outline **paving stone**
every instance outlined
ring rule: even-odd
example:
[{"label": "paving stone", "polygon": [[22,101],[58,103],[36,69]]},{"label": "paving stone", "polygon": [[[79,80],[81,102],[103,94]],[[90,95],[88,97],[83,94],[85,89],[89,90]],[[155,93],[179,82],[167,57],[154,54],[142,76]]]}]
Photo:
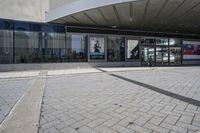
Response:
[{"label": "paving stone", "polygon": [[84,127],[81,127],[78,131],[82,133],[99,133],[97,131],[93,130],[93,129],[86,126],[82,126]]},{"label": "paving stone", "polygon": [[97,116],[106,120],[113,118],[111,116],[101,112],[101,113],[96,114],[96,116]]},{"label": "paving stone", "polygon": [[[47,77],[46,89],[45,91],[42,108],[41,123],[40,122],[41,129],[39,133],[45,132],[52,127],[62,133],[73,133],[88,132],[90,131],[107,133],[130,132],[150,133],[167,132],[193,132],[200,128],[200,108],[177,99],[159,93],[123,80],[117,78],[107,74],[108,73],[95,74],[89,73],[91,74],[85,74],[67,75],[52,77]],[[198,91],[200,84],[200,69],[195,67],[179,68],[165,68],[162,70],[134,71],[120,72],[113,72],[114,74],[138,81],[143,83],[148,84],[173,93],[195,99],[200,101],[200,91]],[[10,97],[6,104],[11,105],[13,104],[12,99],[16,95],[9,96],[5,95],[4,97]],[[0,106],[4,105],[4,100],[0,95]],[[48,128],[44,128],[47,123],[51,123]],[[60,122],[52,124],[51,122],[56,120]],[[7,82],[2,83],[0,82],[0,86]],[[22,82],[19,86],[23,86]]]},{"label": "paving stone", "polygon": [[100,125],[96,127],[95,126],[95,130],[96,130],[101,133],[116,133],[118,132],[114,130],[105,126],[101,125]]},{"label": "paving stone", "polygon": [[134,125],[130,125],[127,127],[137,132],[142,133],[151,133],[153,131],[144,127],[139,126],[135,124]]},{"label": "paving stone", "polygon": [[200,130],[200,127],[199,127],[192,125],[180,122],[179,122],[175,125],[178,126],[191,130],[195,131]]},{"label": "paving stone", "polygon": [[79,132],[74,129],[70,127],[67,127],[63,129],[62,128],[61,133],[81,133]]},{"label": "paving stone", "polygon": [[186,124],[191,124],[192,120],[193,120],[193,116],[183,115],[182,114],[179,120],[179,122],[188,123]]},{"label": "paving stone", "polygon": [[87,124],[87,126],[93,128],[99,125],[105,121],[104,119],[100,118],[97,119]]},{"label": "paving stone", "polygon": [[146,123],[144,126],[147,128],[151,129],[151,130],[163,133],[167,133],[171,130],[161,127],[162,126],[153,125],[155,124]]},{"label": "paving stone", "polygon": [[111,128],[121,133],[133,133],[136,132],[132,130],[124,127],[120,125],[117,125],[117,124],[111,127]]},{"label": "paving stone", "polygon": [[152,118],[145,117],[141,117],[134,122],[135,123],[140,126],[142,126]]},{"label": "paving stone", "polygon": [[0,125],[3,120],[4,120],[16,103],[22,96],[26,90],[31,84],[33,80],[33,78],[21,78],[3,79],[1,77],[0,82]]},{"label": "paving stone", "polygon": [[164,121],[165,123],[172,124],[172,125],[176,123],[178,121],[179,117],[172,115],[168,115]]},{"label": "paving stone", "polygon": [[165,118],[166,117],[161,117],[155,116],[152,118],[151,119],[149,122],[155,125],[159,125]]},{"label": "paving stone", "polygon": [[84,120],[79,121],[74,124],[70,125],[74,128],[80,128],[80,127],[85,125],[89,123],[91,120],[87,119],[82,119]]},{"label": "paving stone", "polygon": [[112,126],[121,120],[117,118],[113,118],[109,120],[108,120],[102,124],[105,125],[103,126],[110,127]]},{"label": "paving stone", "polygon": [[176,132],[183,133],[187,133],[188,130],[184,128],[173,125],[171,125],[167,123],[163,123],[159,126],[163,126],[162,127],[170,129]]}]

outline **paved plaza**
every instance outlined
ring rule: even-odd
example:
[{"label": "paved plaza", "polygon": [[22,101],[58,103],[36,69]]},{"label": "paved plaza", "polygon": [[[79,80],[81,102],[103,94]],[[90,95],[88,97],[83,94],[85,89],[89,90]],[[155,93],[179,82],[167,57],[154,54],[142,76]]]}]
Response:
[{"label": "paved plaza", "polygon": [[30,85],[32,81],[32,79],[30,78],[23,78],[19,79],[20,78],[16,79],[0,79],[0,123],[4,120],[13,107],[20,98],[21,98],[25,91]]},{"label": "paved plaza", "polygon": [[[150,68],[94,68],[83,70],[59,70],[45,71],[42,75],[46,74],[45,79],[45,84],[39,124],[38,127],[39,128],[38,133],[193,133],[200,130],[200,67],[169,67],[161,68],[154,67]],[[37,79],[41,73],[35,72],[36,75],[33,74],[26,77],[0,79],[0,113],[3,117],[0,120],[3,121],[17,101],[31,84],[34,83],[34,79]],[[4,107],[7,104],[9,108]]]}]

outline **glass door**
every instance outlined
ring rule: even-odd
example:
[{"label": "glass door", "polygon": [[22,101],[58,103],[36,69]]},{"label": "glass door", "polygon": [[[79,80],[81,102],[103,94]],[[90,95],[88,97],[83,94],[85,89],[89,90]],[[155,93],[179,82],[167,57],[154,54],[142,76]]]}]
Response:
[{"label": "glass door", "polygon": [[156,65],[160,66],[163,65],[168,65],[169,64],[169,60],[168,47],[156,47]]},{"label": "glass door", "polygon": [[155,49],[152,47],[142,47],[141,50],[141,54],[142,66],[155,66]]}]

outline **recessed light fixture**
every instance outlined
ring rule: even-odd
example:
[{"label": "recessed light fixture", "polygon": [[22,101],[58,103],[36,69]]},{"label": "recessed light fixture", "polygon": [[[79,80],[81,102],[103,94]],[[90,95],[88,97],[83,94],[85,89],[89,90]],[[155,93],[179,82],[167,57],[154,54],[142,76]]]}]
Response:
[{"label": "recessed light fixture", "polygon": [[133,19],[132,16],[131,18],[130,16],[129,21],[131,21],[132,23]]},{"label": "recessed light fixture", "polygon": [[116,25],[114,25],[110,27],[114,28],[118,28],[117,27]]}]

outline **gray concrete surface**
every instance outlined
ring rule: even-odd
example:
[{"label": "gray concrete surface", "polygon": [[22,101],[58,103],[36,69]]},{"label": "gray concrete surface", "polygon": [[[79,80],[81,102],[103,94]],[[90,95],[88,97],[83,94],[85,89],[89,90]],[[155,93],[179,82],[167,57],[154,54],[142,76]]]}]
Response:
[{"label": "gray concrete surface", "polygon": [[46,72],[41,72],[39,77],[36,78],[32,83],[29,88],[15,105],[13,109],[12,109],[10,113],[3,122],[0,126],[0,133],[37,133],[38,131],[40,115],[42,100],[44,89],[46,81]]},{"label": "gray concrete surface", "polygon": [[[24,133],[22,132],[36,133],[39,126],[39,133],[149,133],[193,133],[200,130],[200,81],[200,67],[165,67],[159,68],[155,67],[151,68],[122,68],[102,68],[87,70],[89,69],[52,70],[39,72],[9,72],[9,75],[5,74],[5,79],[0,72],[0,114],[7,112],[2,118],[3,122],[0,125],[1,133]],[[45,81],[46,82],[45,93],[42,101]],[[156,91],[156,89],[162,90],[164,91]],[[189,99],[184,101],[184,98]],[[151,87],[157,88],[152,89]]]},{"label": "gray concrete surface", "polygon": [[[144,133],[159,133],[192,133],[200,130],[200,107],[188,103],[164,94],[159,93],[146,88],[126,81],[103,72],[101,73],[79,74],[64,75],[55,77],[51,76],[47,78],[47,84],[44,96],[44,104],[42,105],[42,109],[39,133],[133,133],[137,132]],[[200,83],[199,85],[200,77],[200,67],[188,67],[186,68],[180,68],[148,70],[129,71],[113,72],[109,72],[117,75],[122,76],[145,83],[176,94],[193,99],[200,100]]]},{"label": "gray concrete surface", "polygon": [[21,96],[22,98],[22,96],[26,90],[30,85],[33,79],[31,78],[22,78],[14,79],[16,78],[8,79],[2,79],[1,77],[0,82],[0,124],[1,124],[3,120],[4,120],[16,103]]}]

